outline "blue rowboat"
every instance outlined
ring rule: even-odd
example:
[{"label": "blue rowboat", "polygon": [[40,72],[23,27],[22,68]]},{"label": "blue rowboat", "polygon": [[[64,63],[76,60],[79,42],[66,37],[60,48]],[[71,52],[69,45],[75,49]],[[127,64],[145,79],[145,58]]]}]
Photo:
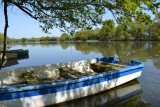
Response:
[{"label": "blue rowboat", "polygon": [[[14,69],[5,71],[5,70],[0,72],[1,83],[0,94],[0,107],[36,107],[49,105],[56,104],[83,97],[95,94],[115,87],[137,78],[141,76],[142,70],[144,66],[142,62],[137,60],[133,60],[123,65],[117,64],[120,62],[113,57],[109,57],[107,58],[102,58],[91,60],[86,60],[75,62],[71,62],[60,64],[47,65],[38,67],[33,67]],[[27,79],[23,79],[17,78],[25,74],[29,73],[33,74],[31,80],[36,76],[34,83],[30,84],[26,84]],[[51,81],[37,82],[38,78],[42,80],[46,80],[45,77],[54,79]],[[93,70],[98,70],[99,67],[100,70],[97,72]],[[107,69],[103,69],[105,65]],[[109,71],[106,70],[109,68]],[[31,82],[33,81],[28,81]]]}]

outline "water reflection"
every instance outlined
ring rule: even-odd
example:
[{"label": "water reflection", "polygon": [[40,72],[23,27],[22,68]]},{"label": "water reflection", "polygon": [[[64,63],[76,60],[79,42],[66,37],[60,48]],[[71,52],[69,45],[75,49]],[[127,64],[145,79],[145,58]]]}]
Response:
[{"label": "water reflection", "polygon": [[126,61],[128,61],[132,59],[137,59],[141,60],[145,62],[148,60],[153,60],[153,62],[156,67],[156,68],[160,68],[160,48],[160,43],[158,42],[102,42],[98,43],[82,43],[84,44],[76,43],[74,45],[76,50],[80,51],[84,53],[88,53],[92,52],[101,53],[103,57],[104,56],[114,56],[112,55],[116,54],[122,59]]},{"label": "water reflection", "polygon": [[[9,46],[12,49],[20,49],[20,48],[24,49],[28,49],[30,53],[29,55],[32,56],[27,60],[24,61],[28,64],[22,65],[22,60],[17,67],[36,66],[40,65],[51,64],[67,62],[79,60],[89,59],[97,57],[108,56],[112,56],[115,54],[116,54],[124,61],[129,61],[132,59],[137,59],[141,60],[145,62],[148,60],[153,60],[154,66],[158,69],[160,68],[160,64],[158,63],[160,58],[160,43],[158,42],[99,42],[95,43],[79,42],[64,42],[60,43],[59,42],[55,42],[51,43],[37,43],[17,45],[13,45]],[[45,57],[45,61],[44,59]]]},{"label": "water reflection", "polygon": [[[44,43],[38,44],[40,43],[26,44],[21,44],[11,45],[9,46],[11,50],[14,49],[28,49],[29,51],[29,57],[28,59],[18,60],[18,64],[9,67],[3,68],[1,69],[8,69],[24,67],[29,66],[35,66],[42,65],[59,63],[75,61],[105,56],[112,56],[116,54],[122,59],[120,60],[127,61],[133,59],[138,59],[143,61],[145,65],[144,68],[142,75],[139,79],[143,92],[142,94],[139,94],[131,100],[126,100],[126,102],[122,102],[118,105],[119,101],[115,106],[126,106],[128,105],[128,107],[135,105],[137,107],[147,107],[151,105],[153,107],[159,107],[160,103],[160,50],[160,42],[102,42],[94,43],[80,42],[76,43],[72,42],[62,42],[64,43],[55,42],[53,43]],[[90,103],[93,99],[89,97],[90,99],[91,100],[86,100],[82,103],[78,103],[77,100],[72,102],[75,102],[83,107],[83,103],[86,104]],[[145,104],[141,98],[145,100],[151,104]],[[111,106],[115,103],[111,103],[111,105],[107,105],[107,106]],[[98,98],[102,100],[103,97]],[[96,95],[97,96],[100,94]],[[99,101],[98,99],[96,100]]]},{"label": "water reflection", "polygon": [[153,60],[154,66],[158,69],[160,69],[160,57],[156,56],[154,58],[153,56]]},{"label": "water reflection", "polygon": [[98,107],[96,106],[103,107],[129,107],[129,105],[132,105],[132,107],[148,107],[152,106],[148,103],[142,100],[141,97],[142,90],[140,85],[138,81],[137,80],[133,80],[133,81],[127,83],[112,89],[101,93],[90,96],[83,98],[78,99],[71,101],[70,101],[56,105],[48,106],[49,107]]},{"label": "water reflection", "polygon": [[29,59],[29,55],[28,54],[26,55],[22,55],[17,57],[18,61],[19,60]]}]

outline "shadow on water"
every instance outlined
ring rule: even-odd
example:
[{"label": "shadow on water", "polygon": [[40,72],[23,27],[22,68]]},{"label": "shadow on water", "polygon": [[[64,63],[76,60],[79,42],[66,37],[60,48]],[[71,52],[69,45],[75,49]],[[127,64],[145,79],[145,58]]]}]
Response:
[{"label": "shadow on water", "polygon": [[150,104],[146,102],[141,99],[141,94],[142,92],[141,87],[138,81],[136,80],[134,80],[132,81],[117,87],[110,90],[106,91],[93,95],[87,97],[81,98],[74,100],[59,104],[55,105],[45,106],[48,107],[130,107],[128,106],[137,107],[151,107],[151,105]]},{"label": "shadow on water", "polygon": [[[18,44],[10,46],[12,50],[13,49],[21,48],[24,49],[28,49],[30,53],[29,54],[30,56],[31,57],[26,60],[22,61],[16,66],[14,66],[14,68],[31,66],[35,66],[49,64],[53,64],[67,62],[75,61],[94,58],[102,56],[112,56],[115,54],[116,54],[122,59],[126,62],[126,61],[130,61],[132,59],[138,59],[144,62],[146,62],[148,60],[153,60],[154,57],[154,61],[155,65],[157,68],[160,68],[157,58],[160,58],[160,51],[159,46],[160,48],[160,43],[158,42],[98,42],[94,43],[82,42],[66,42],[58,43],[60,42],[55,42],[53,43],[41,43],[28,44],[22,45]],[[44,59],[45,57],[45,61]]]},{"label": "shadow on water", "polygon": [[9,59],[11,60],[7,60],[1,61],[0,59],[0,63],[3,63],[1,67],[1,68],[8,67],[19,64],[17,59]]},{"label": "shadow on water", "polygon": [[[27,59],[29,58],[29,55],[23,55],[21,56],[20,56],[15,59],[7,59],[2,61],[1,59],[0,62],[0,68],[1,68],[11,67],[19,64],[19,62],[17,61]],[[1,70],[2,69],[0,69],[0,70]]]}]

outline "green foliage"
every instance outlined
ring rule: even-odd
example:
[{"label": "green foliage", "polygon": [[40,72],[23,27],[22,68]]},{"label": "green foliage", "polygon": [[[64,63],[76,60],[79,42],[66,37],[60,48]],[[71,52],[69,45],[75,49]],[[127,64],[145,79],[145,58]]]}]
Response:
[{"label": "green foliage", "polygon": [[22,38],[21,40],[24,44],[27,40],[27,38]]},{"label": "green foliage", "polygon": [[45,38],[45,41],[49,41],[50,39],[49,35],[48,37],[47,35]]},{"label": "green foliage", "polygon": [[4,34],[0,33],[0,45],[3,41],[3,35]]},{"label": "green foliage", "polygon": [[133,39],[134,37],[134,40],[146,40],[146,35],[145,34],[146,30],[145,32],[145,27],[148,26],[144,23],[138,22],[130,22],[128,25],[129,31]]},{"label": "green foliage", "polygon": [[100,39],[103,40],[108,40],[112,39],[113,36],[115,31],[115,25],[113,20],[106,20],[103,24],[103,25],[100,32]]},{"label": "green foliage", "polygon": [[[46,41],[44,42],[53,41],[59,41],[57,40],[66,41],[79,41],[98,40],[160,40],[160,23],[158,22],[152,22],[148,23],[136,21],[128,22],[124,19],[123,18],[123,23],[119,24],[116,27],[115,25],[113,21],[114,20],[106,20],[103,24],[102,28],[100,29],[89,30],[87,29],[83,29],[75,33],[74,36],[71,36],[67,34],[63,33],[60,37],[56,37],[52,36],[52,37],[47,36],[43,36],[39,38],[23,38],[19,40],[8,38],[8,42],[15,41],[20,41],[24,42],[26,41],[33,42]],[[4,34],[0,33],[0,43],[2,43],[3,39],[3,35]]]},{"label": "green foliage", "polygon": [[100,34],[100,29],[94,29],[96,30],[92,30],[92,36],[90,36],[90,40],[99,40],[100,36],[99,32]]},{"label": "green foliage", "polygon": [[140,19],[142,21],[143,18],[143,21],[150,20],[149,18],[151,17],[145,13],[144,10],[151,11],[155,14],[156,14],[157,8],[155,5],[157,4],[156,0],[135,0],[137,1],[133,0],[118,0],[112,4],[115,6],[113,6],[113,10],[110,12],[115,13],[115,18],[116,16],[117,20],[121,19],[123,17],[128,18],[126,19],[130,21],[134,20],[132,18],[136,19]]},{"label": "green foliage", "polygon": [[80,40],[84,41],[88,40],[88,38],[90,35],[90,31],[88,30],[82,30],[78,32],[76,32],[75,36],[75,40]]},{"label": "green foliage", "polygon": [[56,41],[58,40],[58,37],[56,37],[52,36],[52,37],[47,36],[43,36],[39,38],[31,37],[33,38],[26,38],[16,39],[12,38],[14,39],[8,38],[8,41],[18,42],[22,42],[25,43],[26,41],[29,42],[38,42],[42,41],[40,42],[44,41],[42,42]]},{"label": "green foliage", "polygon": [[33,37],[29,40],[32,42],[35,42],[36,40],[37,39]]},{"label": "green foliage", "polygon": [[128,31],[127,26],[125,24],[121,24],[122,25],[118,25],[116,28],[114,41],[115,40],[131,40],[131,36],[129,32]]},{"label": "green foliage", "polygon": [[31,1],[25,0],[8,0],[9,6],[15,6],[17,7],[31,17],[40,22],[40,27],[41,27],[43,31],[48,32],[48,30],[53,28],[54,27],[62,28],[62,30],[65,30],[71,32],[78,28],[92,28],[92,26],[98,24],[102,22],[102,17],[106,12],[106,10],[111,12],[115,18],[115,20],[120,21],[121,18],[124,17],[128,20],[132,22],[133,18],[138,20],[139,19],[142,21],[150,20],[150,16],[145,13],[144,10],[151,10],[154,14],[158,14],[157,9],[160,3],[155,0],[135,0],[137,1],[131,0],[102,0],[65,0],[67,1],[48,0],[42,1],[44,0],[29,0]]},{"label": "green foliage", "polygon": [[78,1],[72,0],[63,1],[49,0],[46,1],[38,0],[27,1],[23,0],[10,0],[12,1],[8,1],[10,5],[18,7],[20,9],[28,15],[37,20],[40,22],[40,27],[41,27],[43,31],[48,32],[48,30],[53,28],[54,27],[63,28],[64,31],[64,28],[67,32],[69,30],[70,32],[77,28],[90,28],[97,23],[101,23],[102,15],[103,14],[105,13],[105,8],[103,5],[104,2],[103,1],[79,0]]},{"label": "green foliage", "polygon": [[43,37],[40,37],[40,41],[45,41],[45,37],[41,36]]},{"label": "green foliage", "polygon": [[147,30],[147,33],[150,40],[160,40],[160,23],[155,23],[151,25],[150,25]]},{"label": "green foliage", "polygon": [[140,20],[136,21],[129,22],[128,23],[126,19],[122,19],[123,23],[120,24],[116,27],[113,20],[106,20],[103,24],[103,25],[101,29],[89,30],[83,29],[85,30],[81,30],[75,33],[74,39],[77,40],[87,41],[88,40],[104,40],[102,41],[109,40],[137,40],[135,41],[144,40],[160,40],[160,35],[159,28],[160,30],[160,25],[157,21],[156,23],[150,22],[140,22]]},{"label": "green foliage", "polygon": [[38,37],[39,41],[57,41],[57,38],[55,37],[43,36],[39,38]]},{"label": "green foliage", "polygon": [[59,38],[52,36],[54,37],[50,37],[49,41],[57,41],[58,39]]},{"label": "green foliage", "polygon": [[89,40],[98,40],[99,39],[99,35],[100,29],[91,30],[83,29],[85,30],[81,30],[75,33],[74,39],[76,40],[80,40],[84,41]]},{"label": "green foliage", "polygon": [[61,33],[60,40],[63,41],[68,41],[70,39],[69,35],[68,35],[64,33],[62,35]]},{"label": "green foliage", "polygon": [[[3,33],[0,33],[0,44],[2,44],[3,43],[4,35]],[[7,43],[13,42],[15,40],[12,38],[8,38],[7,36]]]}]

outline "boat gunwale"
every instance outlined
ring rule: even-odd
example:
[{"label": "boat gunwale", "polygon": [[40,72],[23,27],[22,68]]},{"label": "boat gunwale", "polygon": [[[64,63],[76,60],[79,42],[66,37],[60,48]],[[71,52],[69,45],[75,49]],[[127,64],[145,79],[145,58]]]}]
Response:
[{"label": "boat gunwale", "polygon": [[134,70],[143,68],[144,66],[143,62],[142,62],[138,60],[131,60],[139,63],[138,65],[128,66],[125,68],[121,68],[118,70],[113,70],[105,72],[105,71],[101,73],[94,74],[86,76],[76,77],[78,78],[73,78],[62,80],[58,80],[51,82],[46,82],[34,84],[28,84],[16,86],[9,86],[2,88],[0,88],[0,94],[6,93],[17,92],[24,91],[35,90],[47,88],[57,87],[66,85],[71,84],[82,82],[94,79],[101,78],[105,77],[110,76],[116,75],[121,73],[128,72]]}]

